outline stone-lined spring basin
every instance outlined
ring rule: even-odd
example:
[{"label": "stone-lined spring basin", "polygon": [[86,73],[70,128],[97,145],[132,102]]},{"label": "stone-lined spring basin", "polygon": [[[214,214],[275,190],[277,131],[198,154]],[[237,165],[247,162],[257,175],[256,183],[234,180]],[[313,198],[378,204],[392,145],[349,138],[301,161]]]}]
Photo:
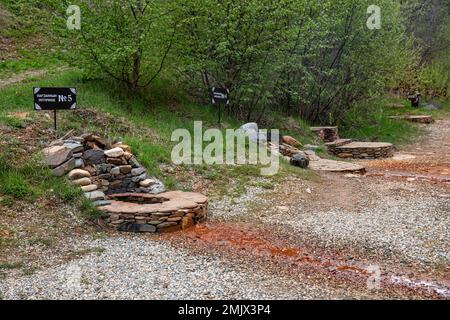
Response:
[{"label": "stone-lined spring basin", "polygon": [[111,201],[111,204],[98,208],[106,213],[102,220],[110,227],[120,231],[139,232],[169,232],[187,229],[198,223],[206,220],[208,212],[208,201],[207,197],[199,193],[176,191],[170,191],[165,193],[155,194],[127,193],[109,195],[108,197]]}]

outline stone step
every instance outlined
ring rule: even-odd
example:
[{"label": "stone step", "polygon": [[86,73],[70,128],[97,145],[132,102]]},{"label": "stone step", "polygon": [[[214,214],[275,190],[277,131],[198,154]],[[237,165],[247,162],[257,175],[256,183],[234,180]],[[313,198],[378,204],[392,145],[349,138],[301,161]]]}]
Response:
[{"label": "stone step", "polygon": [[352,142],[338,147],[329,148],[329,152],[339,157],[344,158],[369,159],[385,158],[392,157],[396,148],[391,143],[379,142]]},{"label": "stone step", "polygon": [[402,120],[406,120],[412,122],[428,124],[434,123],[434,120],[432,116],[430,115],[408,115],[404,116],[391,116],[387,117],[390,119]]},{"label": "stone step", "polygon": [[342,161],[338,161],[326,159],[321,159],[317,161],[310,162],[310,169],[316,171],[338,172],[351,173],[358,173],[362,174],[365,173],[365,167],[359,164],[351,163]]}]

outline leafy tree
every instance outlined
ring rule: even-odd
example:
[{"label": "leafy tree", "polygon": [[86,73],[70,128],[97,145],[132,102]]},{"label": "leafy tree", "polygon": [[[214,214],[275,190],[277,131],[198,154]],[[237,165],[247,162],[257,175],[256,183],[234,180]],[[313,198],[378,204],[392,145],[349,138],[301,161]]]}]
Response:
[{"label": "leafy tree", "polygon": [[93,75],[104,74],[126,84],[132,90],[147,87],[162,71],[172,45],[176,28],[173,18],[171,4],[163,0],[84,0],[79,2],[82,12],[82,22],[76,47],[85,59],[82,66]]},{"label": "leafy tree", "polygon": [[399,3],[386,0],[378,1],[382,9],[383,26],[381,30],[369,30],[365,24],[368,18],[367,9],[371,3],[364,0],[287,0],[277,1],[189,0],[183,2],[181,11],[183,24],[177,51],[184,59],[184,71],[192,84],[198,88],[203,96],[207,96],[206,91],[211,86],[225,85],[232,91],[233,101],[229,111],[242,119],[260,121],[268,110],[300,115],[311,122],[324,123],[335,123],[349,107],[359,100],[368,98],[395,84],[395,78],[411,57],[402,21]]}]

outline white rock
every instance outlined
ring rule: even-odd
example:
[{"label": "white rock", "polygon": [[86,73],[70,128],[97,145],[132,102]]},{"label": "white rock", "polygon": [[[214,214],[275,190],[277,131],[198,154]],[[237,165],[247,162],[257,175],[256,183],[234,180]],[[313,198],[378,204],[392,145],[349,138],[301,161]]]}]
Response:
[{"label": "white rock", "polygon": [[75,169],[71,171],[70,171],[68,176],[70,180],[75,180],[83,178],[87,178],[91,176],[91,174],[87,171],[80,169]]},{"label": "white rock", "polygon": [[145,187],[149,187],[151,185],[156,183],[157,181],[153,179],[146,179],[140,182],[139,183],[140,186]]},{"label": "white rock", "polygon": [[91,185],[82,186],[81,188],[83,192],[91,192],[97,190],[97,185],[93,184],[89,184]]},{"label": "white rock", "polygon": [[80,186],[86,186],[91,184],[92,183],[90,178],[84,177],[86,178],[83,178],[72,181],[73,184]]},{"label": "white rock", "polygon": [[120,157],[124,154],[124,150],[122,148],[116,147],[115,148],[105,151],[104,153],[107,157],[116,158]]}]

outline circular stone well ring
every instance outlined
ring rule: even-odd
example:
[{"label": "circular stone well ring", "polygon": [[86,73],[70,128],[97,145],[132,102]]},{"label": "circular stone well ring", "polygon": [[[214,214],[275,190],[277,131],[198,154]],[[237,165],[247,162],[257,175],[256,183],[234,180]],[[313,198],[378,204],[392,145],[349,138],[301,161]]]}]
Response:
[{"label": "circular stone well ring", "polygon": [[202,194],[190,192],[173,191],[157,194],[127,193],[109,195],[108,197],[111,201],[111,204],[98,208],[107,214],[101,219],[110,227],[120,231],[139,232],[168,232],[186,229],[191,227],[197,223],[206,220],[208,212],[208,198]]}]

